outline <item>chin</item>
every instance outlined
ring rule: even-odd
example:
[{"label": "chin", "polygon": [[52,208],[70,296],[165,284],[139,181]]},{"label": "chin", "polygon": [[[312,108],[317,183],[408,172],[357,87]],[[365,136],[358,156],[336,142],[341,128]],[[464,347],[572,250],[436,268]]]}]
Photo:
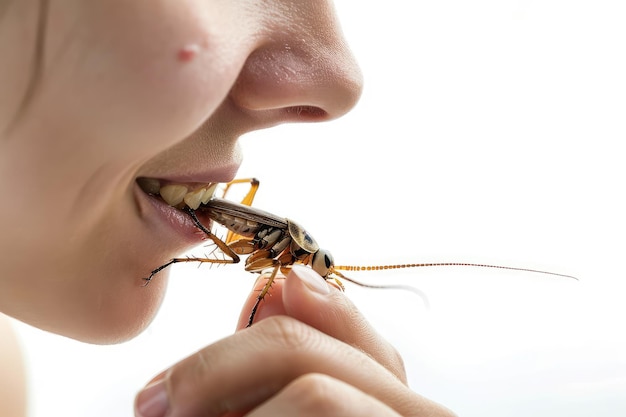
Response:
[{"label": "chin", "polygon": [[54,332],[87,343],[105,345],[122,343],[134,338],[141,333],[150,325],[157,313],[162,303],[167,285],[167,273],[145,286],[138,285],[130,290],[116,293],[112,292],[97,298],[97,304],[85,305],[89,302],[85,297],[85,303],[82,307],[85,313],[80,321],[72,320],[72,325],[57,329],[48,329]]}]

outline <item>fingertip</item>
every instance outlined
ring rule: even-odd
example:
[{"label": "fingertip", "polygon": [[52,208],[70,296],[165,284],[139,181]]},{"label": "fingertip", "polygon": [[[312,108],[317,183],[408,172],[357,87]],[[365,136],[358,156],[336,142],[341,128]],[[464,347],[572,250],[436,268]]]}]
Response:
[{"label": "fingertip", "polygon": [[[282,315],[286,314],[282,297],[284,282],[284,276],[278,276],[273,281],[269,290],[263,299],[260,301],[253,321],[257,322],[265,318],[275,315]],[[250,320],[250,316],[259,295],[267,283],[268,274],[261,274],[257,279],[243,306],[237,323],[236,330],[241,330],[247,327]]]},{"label": "fingertip", "polygon": [[[365,318],[357,307],[345,293],[327,282],[310,268],[300,266],[293,268],[286,280],[283,292],[283,303],[288,315],[311,326],[324,333],[365,351],[375,358],[402,381],[406,381],[403,363],[396,350],[385,340],[378,333]],[[320,292],[318,282],[322,283],[327,289]]]},{"label": "fingertip", "polygon": [[288,315],[327,333],[337,321],[345,321],[356,309],[342,293],[309,267],[295,265],[288,274],[283,292],[283,302]]},{"label": "fingertip", "polygon": [[294,265],[287,276],[288,280],[297,281],[302,284],[309,290],[320,295],[326,295],[330,293],[331,289],[326,280],[312,269],[311,268],[299,265]]}]

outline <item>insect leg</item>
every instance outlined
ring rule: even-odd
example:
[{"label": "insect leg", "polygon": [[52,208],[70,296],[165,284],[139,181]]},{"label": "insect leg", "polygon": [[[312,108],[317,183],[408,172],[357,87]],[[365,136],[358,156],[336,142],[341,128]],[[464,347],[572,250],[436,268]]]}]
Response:
[{"label": "insect leg", "polygon": [[243,178],[239,179],[236,179],[226,183],[222,198],[223,197],[224,199],[226,195],[231,186],[235,184],[248,183],[250,184],[250,189],[245,196],[241,202],[241,204],[248,205],[246,206],[251,206],[255,196],[260,184],[259,180],[255,178]]},{"label": "insect leg", "polygon": [[227,242],[223,241],[216,236],[201,223],[197,217],[194,210],[186,206],[186,211],[192,219],[197,228],[206,234],[208,238],[212,240],[218,247],[222,252],[232,259],[232,263],[238,263],[240,260],[239,256],[230,248]]},{"label": "insect leg", "polygon": [[240,262],[240,257],[223,241],[216,236],[201,223],[197,217],[194,210],[186,206],[185,210],[190,216],[197,227],[206,234],[208,238],[212,240],[215,244],[229,259],[219,259],[194,257],[180,258],[175,258],[153,270],[147,278],[143,278],[146,282],[144,286],[149,284],[155,275],[172,264],[184,262],[214,263],[221,264],[231,264]]},{"label": "insect leg", "polygon": [[257,297],[254,305],[249,316],[248,322],[246,327],[250,327],[252,324],[258,308],[261,302],[269,291],[275,279],[277,274],[280,269],[280,264],[276,264],[272,272],[263,288]]},{"label": "insect leg", "polygon": [[190,262],[206,263],[219,264],[231,264],[239,262],[239,257],[236,261],[233,259],[217,259],[194,257],[188,257],[186,258],[174,258],[164,264],[153,270],[147,278],[142,279],[146,281],[144,285],[145,286],[149,284],[156,274],[173,264],[177,263]]}]

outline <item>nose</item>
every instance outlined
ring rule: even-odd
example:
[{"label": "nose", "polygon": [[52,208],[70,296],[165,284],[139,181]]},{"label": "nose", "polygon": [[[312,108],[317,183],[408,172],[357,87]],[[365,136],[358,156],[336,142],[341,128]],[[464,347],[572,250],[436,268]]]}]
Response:
[{"label": "nose", "polygon": [[267,124],[275,124],[292,121],[318,121],[334,119],[348,112],[356,103],[361,95],[363,82],[360,70],[342,35],[337,19],[331,4],[323,1],[302,0],[291,3],[292,7],[281,8],[280,17],[275,16],[261,28],[256,47],[248,57],[230,93],[230,98],[233,103]]}]

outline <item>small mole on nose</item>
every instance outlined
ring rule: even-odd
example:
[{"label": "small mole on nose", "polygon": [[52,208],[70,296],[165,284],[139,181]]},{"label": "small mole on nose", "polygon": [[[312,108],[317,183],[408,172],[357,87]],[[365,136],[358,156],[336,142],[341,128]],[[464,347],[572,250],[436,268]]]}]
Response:
[{"label": "small mole on nose", "polygon": [[188,44],[179,49],[177,56],[179,61],[184,62],[188,62],[194,59],[201,47],[197,44]]}]

